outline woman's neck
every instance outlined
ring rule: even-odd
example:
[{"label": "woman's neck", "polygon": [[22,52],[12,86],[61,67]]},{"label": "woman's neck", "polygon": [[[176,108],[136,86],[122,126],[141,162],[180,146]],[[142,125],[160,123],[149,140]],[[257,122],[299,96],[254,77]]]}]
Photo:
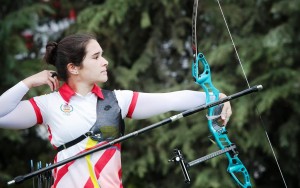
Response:
[{"label": "woman's neck", "polygon": [[72,82],[70,79],[67,83],[72,90],[81,95],[84,96],[90,92],[91,92],[92,88],[93,88],[94,84],[89,84],[81,82]]}]

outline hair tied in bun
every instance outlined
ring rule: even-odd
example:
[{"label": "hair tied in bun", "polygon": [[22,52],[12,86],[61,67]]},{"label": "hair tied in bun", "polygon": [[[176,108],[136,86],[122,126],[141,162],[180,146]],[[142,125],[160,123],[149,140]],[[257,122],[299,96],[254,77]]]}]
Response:
[{"label": "hair tied in bun", "polygon": [[50,64],[55,66],[56,62],[57,50],[58,43],[54,42],[48,42],[48,44],[46,46],[46,53],[44,57],[44,61],[45,60],[47,64]]},{"label": "hair tied in bun", "polygon": [[57,48],[58,44],[59,43],[53,42],[49,42],[46,46],[46,48],[55,48],[53,49]]}]

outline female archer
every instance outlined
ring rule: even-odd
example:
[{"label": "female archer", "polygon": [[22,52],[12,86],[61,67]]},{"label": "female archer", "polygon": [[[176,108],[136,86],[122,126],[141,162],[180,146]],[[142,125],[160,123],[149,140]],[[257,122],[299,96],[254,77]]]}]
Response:
[{"label": "female archer", "polygon": [[[107,71],[109,62],[103,57],[103,50],[94,36],[86,34],[75,34],[66,37],[59,42],[49,42],[46,47],[45,62],[56,67],[56,71],[46,70],[28,77],[21,81],[0,96],[0,128],[25,129],[41,123],[46,126],[48,130],[50,142],[58,152],[53,162],[58,162],[105,143],[120,136],[124,133],[124,118],[142,119],[170,111],[182,111],[199,106],[205,103],[205,92],[185,90],[165,93],[145,93],[128,90],[103,90],[96,84],[106,82],[108,78]],[[71,187],[75,188],[92,187],[101,187],[118,188],[123,187],[122,182],[120,143],[113,146],[68,163],[53,170],[54,183],[52,188],[60,188]],[[34,97],[29,100],[21,100],[30,89],[42,85],[49,85],[52,92],[48,94]],[[225,126],[232,113],[230,103],[226,102],[222,110],[221,118]],[[64,83],[59,87],[59,80]],[[221,99],[226,95],[220,94]]]}]

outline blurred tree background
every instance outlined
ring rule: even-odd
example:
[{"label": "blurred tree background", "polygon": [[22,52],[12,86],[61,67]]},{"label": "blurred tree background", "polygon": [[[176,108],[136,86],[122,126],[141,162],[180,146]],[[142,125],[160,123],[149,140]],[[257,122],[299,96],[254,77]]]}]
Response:
[{"label": "blurred tree background", "polygon": [[[7,0],[0,0],[1,7],[0,18],[0,88],[1,94],[27,76],[44,69],[54,69],[43,65],[42,58],[47,41],[60,39],[66,35],[81,32],[95,33],[104,51],[104,55],[109,61],[109,81],[100,87],[110,89],[127,89],[144,92],[165,92],[185,89],[202,90],[192,81],[190,64],[192,60],[191,48],[192,16],[193,0],[178,1],[174,0],[149,1],[143,0],[27,0],[12,1]],[[288,187],[300,187],[299,178],[300,163],[299,154],[300,110],[299,106],[300,80],[298,59],[300,59],[300,0],[259,0],[249,1],[225,0],[221,3],[246,73],[251,85],[262,84],[265,90],[232,101],[233,115],[227,128],[231,141],[237,144],[240,158],[248,169],[254,187],[285,187],[264,132],[263,125],[268,132]],[[186,187],[225,188],[235,187],[227,171],[227,158],[220,156],[190,169],[191,185],[186,186],[179,166],[168,162],[173,155],[173,149],[180,148],[186,160],[191,161],[218,149],[208,140],[209,133],[204,112],[200,112],[189,117],[139,136],[123,143],[123,185],[128,188]],[[227,95],[235,93],[248,87],[244,78],[216,0],[199,0],[197,28],[198,47],[205,55],[211,67],[214,85]],[[55,154],[47,139],[47,133],[41,124],[27,130],[0,130],[0,187],[8,187],[5,183],[18,175],[30,172],[29,160],[51,163]],[[166,118],[175,113],[167,113],[145,120],[126,120],[128,133]],[[51,91],[46,87],[34,88],[26,95],[25,99]],[[32,187],[32,179],[20,184],[9,187]],[[256,107],[261,117],[256,113]]]}]

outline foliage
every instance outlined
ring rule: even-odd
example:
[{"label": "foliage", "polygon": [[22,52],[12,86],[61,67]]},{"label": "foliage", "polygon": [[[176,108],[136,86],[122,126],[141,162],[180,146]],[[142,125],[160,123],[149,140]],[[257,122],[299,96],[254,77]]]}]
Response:
[{"label": "foliage", "polygon": [[[20,35],[23,30],[35,27],[39,22],[40,16],[44,13],[51,13],[50,7],[44,4],[36,3],[33,1],[20,1],[16,4],[12,1],[7,1],[1,5],[2,13],[1,11],[0,30],[0,55],[1,59],[0,78],[1,81],[0,90],[2,94],[3,92],[23,78],[41,70],[40,60],[34,59],[30,59],[29,55],[19,62],[16,58],[17,54],[31,54],[26,47],[25,39]],[[32,160],[36,161],[41,160],[48,162],[52,161],[53,155],[48,144],[48,142],[42,139],[37,134],[37,130],[34,128],[26,130],[1,130],[0,135],[1,148],[0,171],[0,187],[5,187],[6,182],[11,179],[16,175],[21,174],[29,173],[29,161]],[[34,91],[31,91],[27,97],[31,97],[37,94],[41,94],[42,88]],[[23,184],[26,187],[32,186],[31,181]],[[5,108],[2,105],[1,108]]]},{"label": "foliage", "polygon": [[[232,101],[233,114],[228,127],[229,137],[238,147],[241,159],[245,164],[256,187],[284,187],[264,131],[267,131],[289,187],[300,187],[296,175],[300,162],[297,157],[299,153],[297,137],[299,133],[299,85],[300,81],[298,61],[299,57],[299,16],[300,2],[296,0],[287,1],[281,0],[266,0],[246,1],[228,0],[221,3],[250,86],[261,83],[264,87],[264,91]],[[88,32],[96,34],[104,51],[104,55],[109,61],[109,82],[103,85],[104,88],[115,89],[127,89],[145,92],[164,92],[185,89],[200,90],[192,81],[190,70],[191,54],[191,22],[193,1],[164,0],[158,1],[121,0],[95,0],[93,1],[73,1],[65,6],[74,7],[78,13],[77,21],[62,35],[79,32]],[[123,143],[123,179],[125,187],[133,188],[138,187],[185,187],[180,167],[169,163],[173,149],[180,148],[188,162],[218,149],[208,140],[209,133],[206,125],[205,112],[201,112]],[[218,6],[215,1],[204,0],[199,2],[197,33],[199,50],[204,53],[211,66],[213,74],[213,81],[216,87],[226,94],[232,94],[248,87],[234,50]],[[38,71],[33,60],[21,66],[29,72],[18,72],[17,66],[19,62],[14,59],[15,52],[25,50],[24,45],[17,35],[19,31],[7,30],[0,31],[1,53],[3,66],[0,70],[1,80],[1,92],[5,90],[30,72]],[[191,187],[235,187],[226,171],[227,159],[223,157],[218,157],[191,169],[190,174],[192,181]],[[169,117],[175,113],[171,112],[145,120],[126,120],[127,133]],[[30,27],[33,23],[17,23],[21,20],[0,21],[2,27],[7,29],[12,21],[17,28],[23,26]],[[29,139],[26,135],[22,137],[13,137],[9,140],[17,140],[16,144]],[[48,91],[42,89],[31,91],[30,96]],[[3,171],[1,166],[0,173],[8,176],[12,174],[9,170]],[[1,130],[0,135],[11,135]],[[28,66],[32,63],[33,67]]]}]

